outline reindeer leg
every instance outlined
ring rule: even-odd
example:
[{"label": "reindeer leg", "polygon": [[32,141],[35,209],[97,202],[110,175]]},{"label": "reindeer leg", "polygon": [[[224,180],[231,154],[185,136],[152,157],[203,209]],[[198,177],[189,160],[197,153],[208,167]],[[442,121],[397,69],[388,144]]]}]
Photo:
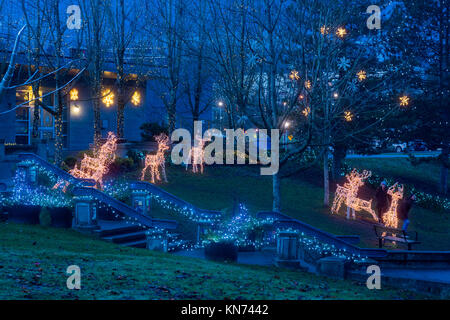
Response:
[{"label": "reindeer leg", "polygon": [[141,181],[144,181],[146,171],[147,167],[145,165],[142,171],[141,177]]}]

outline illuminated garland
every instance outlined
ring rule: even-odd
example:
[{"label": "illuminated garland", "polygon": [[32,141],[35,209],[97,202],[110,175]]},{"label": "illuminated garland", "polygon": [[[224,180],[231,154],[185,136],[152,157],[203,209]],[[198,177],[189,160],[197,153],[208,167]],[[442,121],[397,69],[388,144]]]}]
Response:
[{"label": "illuminated garland", "polygon": [[331,256],[345,259],[352,262],[363,262],[368,260],[368,257],[357,254],[351,253],[345,249],[339,249],[334,245],[322,242],[317,239],[318,238],[308,236],[296,229],[288,228],[283,229],[276,229],[276,235],[286,232],[295,233],[299,236],[299,244],[306,250],[309,255],[315,255],[315,259],[316,261],[322,257]]},{"label": "illuminated garland", "polygon": [[[193,207],[183,205],[183,206],[180,205],[175,201],[170,198],[167,198],[158,194],[153,193],[149,190],[144,190],[150,197],[151,201],[157,204],[161,208],[170,212],[176,215],[180,215],[185,217],[190,220],[197,223],[211,224],[215,224],[220,220],[216,215],[212,215],[207,213],[199,212]],[[109,195],[121,201],[130,197],[133,192],[142,192],[142,190],[136,191],[132,191],[128,182],[112,182],[107,184],[106,182],[104,192]]]},{"label": "illuminated garland", "polygon": [[231,218],[229,221],[221,224],[218,229],[211,232],[201,244],[205,245],[212,242],[230,242],[239,247],[247,247],[252,246],[257,249],[269,245],[271,241],[263,237],[260,239],[249,239],[252,233],[255,237],[255,233],[258,229],[262,231],[262,227],[273,223],[273,219],[267,219],[265,220],[257,219],[249,215],[248,209],[243,204],[239,204],[239,213]]},{"label": "illuminated garland", "polygon": [[34,187],[26,183],[26,173],[22,171],[16,171],[16,175],[13,179],[14,186],[10,195],[10,196],[4,199],[5,205],[12,206],[24,205],[27,206],[34,206],[62,208],[62,207],[69,208],[73,208],[73,200],[68,196],[59,190],[55,191],[48,187],[40,185]]}]

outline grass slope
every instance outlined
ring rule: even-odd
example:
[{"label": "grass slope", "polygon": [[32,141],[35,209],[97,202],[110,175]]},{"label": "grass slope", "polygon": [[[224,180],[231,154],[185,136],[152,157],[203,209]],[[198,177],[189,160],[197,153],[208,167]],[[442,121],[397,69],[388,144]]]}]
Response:
[{"label": "grass slope", "polygon": [[[122,247],[86,236],[73,231],[7,223],[1,223],[0,228],[0,299],[410,299],[424,297],[405,291],[386,288],[379,290],[368,290],[365,285],[346,281],[332,280],[306,273],[289,271],[271,268],[216,263],[143,250]],[[81,269],[81,290],[67,290],[66,285],[66,270],[69,265],[78,265]]]},{"label": "grass slope", "polygon": [[[225,208],[231,208],[233,204],[233,198],[237,198],[248,206],[251,212],[255,212],[272,209],[272,185],[271,178],[262,176],[249,174],[248,170],[238,167],[207,167],[203,175],[187,172],[179,167],[171,166],[168,170],[168,184],[161,184],[160,186],[170,192],[202,208],[221,210]],[[361,246],[376,247],[378,244],[372,227],[367,224],[362,224],[357,221],[349,221],[344,218],[344,213],[337,215],[332,215],[329,210],[324,208],[322,204],[323,198],[323,189],[310,181],[314,177],[308,177],[308,182],[298,178],[286,179],[282,181],[282,208],[283,213],[336,235],[361,235]],[[413,248],[419,250],[450,250],[450,218],[448,214],[435,212],[414,206],[410,214],[410,230],[418,231],[421,243]],[[317,176],[317,180],[322,180],[321,176]],[[397,246],[401,249],[406,249],[401,245]],[[397,248],[394,244],[393,249]]]}]

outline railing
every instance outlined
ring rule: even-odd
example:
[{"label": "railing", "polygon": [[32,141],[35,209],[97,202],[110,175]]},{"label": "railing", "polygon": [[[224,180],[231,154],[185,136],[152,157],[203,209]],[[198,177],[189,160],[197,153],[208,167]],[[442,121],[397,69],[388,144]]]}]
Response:
[{"label": "railing", "polygon": [[18,159],[22,161],[31,161],[35,162],[42,167],[49,170],[62,179],[71,183],[84,186],[95,186],[95,181],[88,179],[83,179],[77,178],[73,176],[67,172],[52,164],[40,157],[33,153],[22,153],[18,155]]},{"label": "railing", "polygon": [[90,197],[108,205],[144,226],[149,227],[157,227],[167,229],[176,229],[178,224],[176,221],[172,220],[158,219],[154,219],[139,212],[129,206],[118,200],[94,188],[79,187],[75,187],[73,191],[73,196],[84,197]]},{"label": "railing", "polygon": [[150,183],[140,181],[136,181],[131,184],[131,188],[135,190],[144,190],[150,193],[158,196],[167,201],[169,201],[178,206],[182,208],[187,208],[193,210],[198,217],[207,219],[208,220],[215,220],[219,219],[222,214],[220,211],[202,209],[197,207],[190,203]]},{"label": "railing", "polygon": [[297,230],[308,236],[313,237],[320,241],[333,245],[338,249],[345,249],[347,252],[370,258],[384,257],[388,254],[386,250],[380,249],[360,248],[349,243],[327,232],[323,231],[303,222],[278,212],[259,212],[256,216],[260,219],[274,219],[274,228],[289,228]]}]

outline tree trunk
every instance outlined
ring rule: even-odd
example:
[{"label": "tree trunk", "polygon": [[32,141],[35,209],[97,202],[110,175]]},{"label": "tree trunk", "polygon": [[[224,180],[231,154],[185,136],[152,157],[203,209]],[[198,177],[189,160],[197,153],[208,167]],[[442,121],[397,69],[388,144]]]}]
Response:
[{"label": "tree trunk", "polygon": [[[35,100],[34,103],[33,121],[32,132],[32,138],[34,139],[38,139],[39,137],[39,133],[40,113],[40,105],[39,100]],[[32,85],[32,90],[34,97],[35,98],[40,96],[39,91],[40,85],[39,87],[39,82],[40,81],[36,82]]]},{"label": "tree trunk", "polygon": [[120,85],[118,89],[118,100],[117,105],[118,103],[117,116],[117,138],[124,138],[124,111],[125,107],[124,90]]},{"label": "tree trunk", "polygon": [[330,196],[329,195],[330,191],[329,180],[329,157],[328,159],[329,154],[328,150],[328,146],[327,145],[326,150],[324,153],[323,169],[324,177],[324,205],[325,207],[329,207],[329,200]]},{"label": "tree trunk", "polygon": [[449,154],[449,148],[445,146],[444,146],[441,157],[442,157],[441,169],[440,176],[440,189],[441,193],[445,195],[447,194],[448,186],[448,169],[447,165]]},{"label": "tree trunk", "polygon": [[273,179],[273,211],[280,212],[281,210],[281,182],[280,178],[279,173],[272,175]]},{"label": "tree trunk", "polygon": [[61,93],[59,90],[55,95],[55,107],[56,111],[55,120],[55,156],[54,161],[55,165],[60,166],[63,160],[62,152],[63,146],[63,139],[62,135],[63,127],[63,105]]},{"label": "tree trunk", "polygon": [[331,173],[333,181],[337,181],[340,177],[342,165],[342,162],[346,155],[346,151],[344,148],[340,147],[335,147],[333,154],[332,171]]}]

